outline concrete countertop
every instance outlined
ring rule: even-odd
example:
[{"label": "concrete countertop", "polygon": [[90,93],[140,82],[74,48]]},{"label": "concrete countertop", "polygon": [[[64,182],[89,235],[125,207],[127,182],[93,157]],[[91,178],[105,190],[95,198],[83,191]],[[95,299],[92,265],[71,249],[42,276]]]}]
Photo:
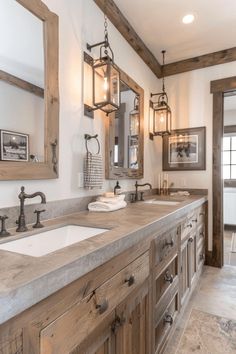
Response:
[{"label": "concrete countertop", "polygon": [[[6,239],[1,239],[0,243],[52,229],[56,227],[71,224],[109,229],[109,231],[72,245],[42,257],[33,257],[0,250],[0,322],[1,324],[52,294],[137,243],[156,231],[163,230],[186,215],[190,211],[202,204],[207,200],[206,196],[193,195],[188,197],[180,198],[181,203],[174,206],[148,204],[141,202],[130,204],[124,209],[108,213],[90,212],[86,211],[50,220],[44,222],[45,228],[39,231],[32,229],[23,234],[16,233]],[[152,198],[158,198],[155,194]]]}]

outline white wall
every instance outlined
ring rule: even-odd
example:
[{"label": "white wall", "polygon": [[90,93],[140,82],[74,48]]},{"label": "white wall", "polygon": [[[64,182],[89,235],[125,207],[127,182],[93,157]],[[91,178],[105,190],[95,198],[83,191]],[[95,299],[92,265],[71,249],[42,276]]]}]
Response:
[{"label": "white wall", "polygon": [[[28,193],[38,190],[45,192],[48,200],[54,200],[78,197],[98,192],[88,192],[77,187],[77,174],[83,170],[83,159],[85,152],[83,133],[98,133],[101,141],[104,155],[104,120],[108,118],[96,112],[94,120],[83,116],[82,82],[83,52],[86,46],[86,42],[93,43],[103,40],[104,31],[103,26],[103,14],[92,0],[44,0],[50,9],[59,15],[60,61],[59,75],[60,89],[60,144],[59,179],[55,180],[27,181],[0,181],[0,207],[17,205],[20,186],[24,184]],[[159,138],[152,142],[148,139],[148,125],[149,99],[151,91],[158,91],[159,83],[154,75],[113,26],[109,23],[109,33],[111,45],[114,51],[116,63],[136,81],[145,90],[145,169],[143,181],[152,183],[154,187],[157,186],[157,176],[161,168],[161,160]],[[119,183],[125,190],[133,188],[135,180],[130,180]],[[115,186],[115,181],[105,181],[103,190],[110,190]]]},{"label": "white wall", "polygon": [[166,87],[169,97],[169,101],[173,114],[173,128],[176,129],[191,127],[195,127],[206,126],[206,171],[197,171],[169,172],[169,181],[174,183],[175,187],[198,188],[207,188],[209,191],[209,231],[210,245],[211,243],[212,221],[212,149],[212,96],[210,93],[210,81],[232,76],[236,76],[236,62],[229,63],[220,65],[172,76],[166,79]]}]

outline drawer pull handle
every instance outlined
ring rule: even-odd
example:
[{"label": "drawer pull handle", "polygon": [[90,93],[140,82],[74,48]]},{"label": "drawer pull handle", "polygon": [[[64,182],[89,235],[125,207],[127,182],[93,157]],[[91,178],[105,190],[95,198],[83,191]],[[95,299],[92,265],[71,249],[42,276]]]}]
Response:
[{"label": "drawer pull handle", "polygon": [[167,270],[164,277],[164,281],[169,282],[171,285],[173,282],[173,278],[174,278],[172,274],[169,274],[169,271]]},{"label": "drawer pull handle", "polygon": [[133,285],[135,283],[135,279],[134,275],[130,275],[130,277],[126,279],[125,278],[125,283],[127,283],[129,287]]},{"label": "drawer pull handle", "polygon": [[200,260],[204,260],[205,259],[205,255],[204,254],[200,254]]},{"label": "drawer pull handle", "polygon": [[172,238],[170,242],[166,241],[165,246],[168,247],[168,246],[173,247],[174,245],[174,241]]},{"label": "drawer pull handle", "polygon": [[204,231],[200,232],[200,236],[204,237],[204,232],[202,232]]},{"label": "drawer pull handle", "polygon": [[187,227],[192,228],[192,224],[190,222],[187,226]]},{"label": "drawer pull handle", "polygon": [[108,302],[106,298],[101,304],[97,304],[96,307],[96,309],[98,309],[99,314],[103,314],[108,308]]},{"label": "drawer pull handle", "polygon": [[198,222],[197,218],[195,219],[194,219],[191,221],[197,223]]},{"label": "drawer pull handle", "polygon": [[198,215],[201,216],[205,216],[205,213],[202,212]]},{"label": "drawer pull handle", "polygon": [[188,242],[192,243],[194,241],[193,237],[190,237],[188,241]]},{"label": "drawer pull handle", "polygon": [[165,324],[166,323],[169,323],[170,325],[170,327],[173,323],[173,317],[171,315],[167,314],[164,319]]}]

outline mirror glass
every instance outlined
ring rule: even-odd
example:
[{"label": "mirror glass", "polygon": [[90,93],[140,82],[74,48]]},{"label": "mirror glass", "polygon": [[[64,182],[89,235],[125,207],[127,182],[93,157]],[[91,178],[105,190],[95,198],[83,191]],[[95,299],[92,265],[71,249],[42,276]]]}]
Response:
[{"label": "mirror glass", "polygon": [[3,161],[16,161],[44,162],[44,57],[44,45],[43,22],[16,1],[8,0],[2,0],[0,3],[0,145],[1,143],[0,158]]},{"label": "mirror glass", "polygon": [[120,97],[121,101],[119,110],[115,112],[114,132],[114,136],[113,163],[114,167],[120,167],[124,168],[137,169],[139,168],[138,161],[139,135],[140,125],[139,102],[139,95],[132,90],[125,82],[121,82],[121,92]]}]

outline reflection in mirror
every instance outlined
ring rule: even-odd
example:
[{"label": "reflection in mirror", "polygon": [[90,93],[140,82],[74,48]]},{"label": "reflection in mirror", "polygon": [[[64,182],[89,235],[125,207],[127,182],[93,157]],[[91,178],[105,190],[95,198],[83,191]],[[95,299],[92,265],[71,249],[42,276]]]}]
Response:
[{"label": "reflection in mirror", "polygon": [[144,106],[144,90],[130,77],[119,68],[121,78],[120,87],[121,91],[120,98],[120,107],[118,111],[112,113],[106,121],[106,179],[127,179],[132,178],[137,179],[143,177],[143,142],[144,138],[143,133]]},{"label": "reflection in mirror", "polygon": [[121,95],[120,93],[121,101],[120,108],[115,113],[115,125],[114,148],[114,166],[119,167],[138,169],[138,150],[139,128],[139,96],[127,85],[123,82],[121,82]]},{"label": "reflection in mirror", "polygon": [[224,128],[223,151],[223,177],[225,181],[225,186],[235,186],[236,174],[236,91],[232,91],[224,95]]},{"label": "reflection in mirror", "polygon": [[44,162],[44,53],[43,22],[24,7],[16,1],[5,0],[0,2],[0,107],[1,152],[0,158],[4,161],[25,161]]}]

